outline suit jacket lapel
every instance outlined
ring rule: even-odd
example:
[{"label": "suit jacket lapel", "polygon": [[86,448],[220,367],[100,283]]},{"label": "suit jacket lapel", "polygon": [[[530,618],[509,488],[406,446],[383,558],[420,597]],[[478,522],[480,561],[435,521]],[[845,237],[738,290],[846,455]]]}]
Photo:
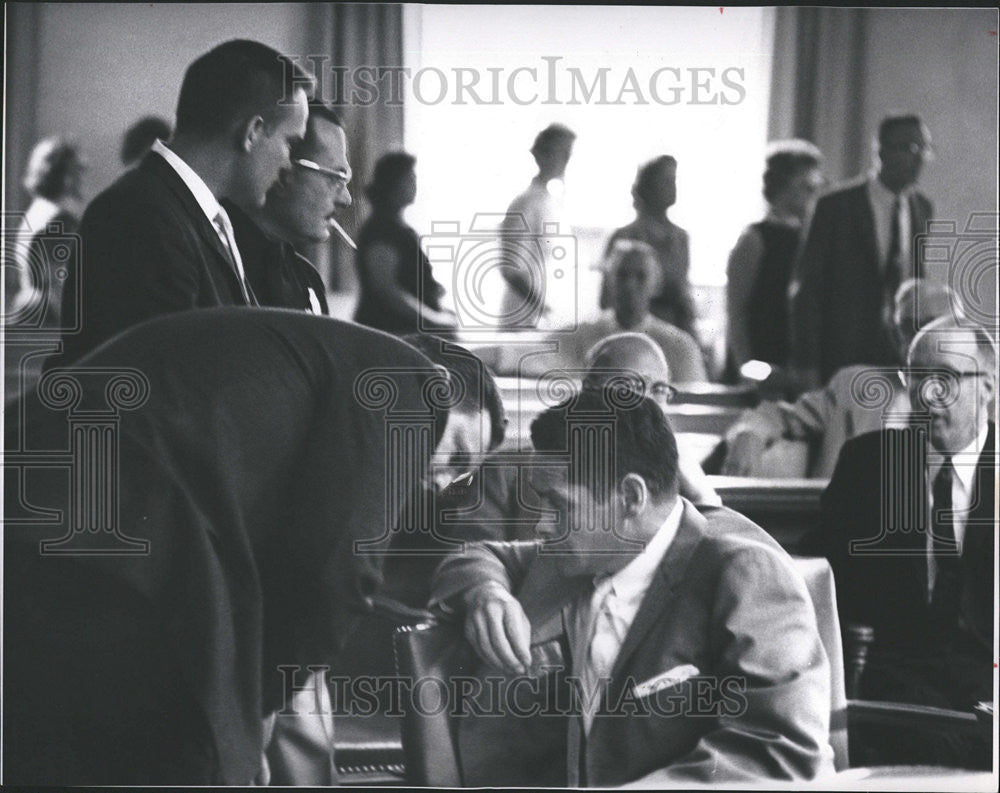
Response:
[{"label": "suit jacket lapel", "polygon": [[691,503],[685,502],[681,521],[677,534],[664,555],[658,571],[645,595],[621,647],[613,668],[611,679],[616,680],[634,652],[652,627],[661,616],[668,612],[677,596],[678,585],[684,580],[692,554],[702,538],[707,521]]},{"label": "suit jacket lapel", "polygon": [[181,204],[203,242],[217,254],[236,294],[242,297],[238,274],[229,253],[223,244],[215,227],[209,220],[188,187],[170,165],[159,155],[154,152],[148,152],[140,167],[146,169],[164,182]]},{"label": "suit jacket lapel", "polygon": [[861,184],[858,189],[860,198],[858,205],[859,209],[857,231],[860,239],[864,241],[865,249],[874,253],[870,263],[873,268],[871,272],[876,278],[880,278],[881,272],[881,265],[883,253],[880,249],[875,227],[874,213],[869,192],[869,187],[867,181]]}]

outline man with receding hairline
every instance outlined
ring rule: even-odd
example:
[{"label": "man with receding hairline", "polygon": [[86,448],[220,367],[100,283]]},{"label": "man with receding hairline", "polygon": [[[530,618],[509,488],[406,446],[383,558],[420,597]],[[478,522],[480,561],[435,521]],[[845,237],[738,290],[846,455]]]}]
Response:
[{"label": "man with receding hairline", "polygon": [[[219,45],[193,62],[186,71],[178,99],[175,131],[169,143],[157,141],[138,167],[130,171],[92,201],[81,222],[80,332],[64,333],[61,362],[71,362],[128,327],[165,313],[203,307],[258,304],[247,280],[229,216],[219,202],[223,197],[248,206],[260,206],[282,169],[289,167],[289,150],[306,132],[308,77],[277,51],[255,41],[233,40]],[[78,300],[74,290],[67,290],[63,304],[70,307]]]}]

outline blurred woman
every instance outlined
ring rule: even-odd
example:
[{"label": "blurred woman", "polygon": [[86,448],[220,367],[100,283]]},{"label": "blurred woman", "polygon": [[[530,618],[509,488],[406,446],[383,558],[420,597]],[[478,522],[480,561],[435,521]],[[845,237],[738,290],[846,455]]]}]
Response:
[{"label": "blurred woman", "polygon": [[447,332],[457,326],[454,314],[440,308],[444,289],[434,278],[430,263],[420,247],[418,235],[402,218],[404,209],[415,201],[417,187],[414,156],[404,152],[394,152],[385,155],[376,163],[372,179],[366,192],[373,208],[372,214],[360,231],[357,256],[360,282],[360,298],[354,319],[358,323],[399,335],[428,330]]},{"label": "blurred woman", "polygon": [[13,261],[5,261],[6,298],[5,311],[7,324],[18,324],[59,329],[63,286],[70,276],[67,268],[76,266],[76,246],[64,244],[77,229],[82,211],[81,182],[86,165],[77,146],[59,137],[49,137],[38,142],[30,155],[23,184],[32,200],[20,223],[12,251]]},{"label": "blurred woman", "polygon": [[789,309],[788,288],[795,256],[805,224],[824,181],[821,170],[822,154],[816,146],[804,140],[789,140],[772,144],[763,179],[763,193],[769,207],[764,219],[747,227],[731,252],[728,264],[727,309],[728,319],[726,380],[737,382],[741,368],[749,360],[759,360],[777,367],[786,367],[789,354]]}]

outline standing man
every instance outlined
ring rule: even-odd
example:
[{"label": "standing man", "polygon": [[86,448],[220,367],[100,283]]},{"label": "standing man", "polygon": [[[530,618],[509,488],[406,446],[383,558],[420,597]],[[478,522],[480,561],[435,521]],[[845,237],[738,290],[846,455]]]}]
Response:
[{"label": "standing man", "polygon": [[[503,276],[506,282],[506,290],[501,300],[499,324],[519,327],[534,326],[553,309],[546,296],[549,259],[549,227],[559,226],[564,178],[576,136],[573,131],[561,124],[551,124],[536,135],[531,151],[539,170],[527,190],[512,200],[500,230],[504,263]],[[575,262],[568,262],[566,266],[575,266]]]},{"label": "standing man", "polygon": [[[986,331],[944,316],[924,328],[912,342],[903,374],[911,405],[911,429],[884,429],[846,442],[822,501],[821,542],[835,572],[840,618],[873,627],[875,636],[862,681],[863,697],[970,711],[977,701],[993,699],[993,602],[996,480],[995,429],[989,409],[995,393],[996,348]],[[902,737],[896,732],[863,743],[872,747],[892,746],[893,761],[989,767],[990,747],[959,735]],[[912,756],[899,759],[899,749],[906,746]]]},{"label": "standing man", "polygon": [[893,365],[900,363],[891,328],[892,301],[898,287],[905,279],[924,276],[916,254],[916,236],[923,232],[932,214],[932,203],[914,188],[923,165],[930,155],[930,132],[917,115],[898,115],[884,118],[878,131],[878,171],[820,198],[795,267],[790,293],[792,309],[791,362],[814,385],[824,384],[837,369],[854,364]]},{"label": "standing man", "polygon": [[[126,328],[165,313],[201,307],[257,304],[245,275],[229,217],[218,201],[224,197],[246,205],[262,206],[268,190],[289,162],[290,147],[306,133],[307,93],[313,80],[276,51],[255,41],[233,40],[220,45],[196,60],[186,71],[178,100],[175,132],[168,146],[158,140],[140,165],[96,197],[85,212],[80,229],[82,256],[80,304],[82,328],[78,334],[64,334],[62,359],[69,363]],[[77,298],[67,290],[63,305]]]},{"label": "standing man", "polygon": [[282,174],[268,193],[263,207],[246,206],[244,211],[227,200],[223,202],[231,218],[249,282],[261,305],[305,310],[318,314],[328,314],[325,285],[318,271],[297,249],[330,239],[330,222],[338,212],[352,205],[352,198],[347,188],[353,174],[347,155],[347,142],[341,119],[334,109],[321,103],[311,103],[305,138],[293,148],[291,158],[292,168]]}]

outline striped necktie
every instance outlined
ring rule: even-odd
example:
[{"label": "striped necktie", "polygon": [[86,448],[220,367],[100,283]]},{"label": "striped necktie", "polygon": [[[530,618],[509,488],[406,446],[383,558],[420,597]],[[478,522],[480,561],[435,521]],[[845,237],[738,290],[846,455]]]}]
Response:
[{"label": "striped necktie", "polygon": [[246,280],[231,224],[228,216],[221,208],[214,220],[214,224],[228,256],[229,262],[237,277],[245,304],[249,306],[255,306],[259,304]]}]

